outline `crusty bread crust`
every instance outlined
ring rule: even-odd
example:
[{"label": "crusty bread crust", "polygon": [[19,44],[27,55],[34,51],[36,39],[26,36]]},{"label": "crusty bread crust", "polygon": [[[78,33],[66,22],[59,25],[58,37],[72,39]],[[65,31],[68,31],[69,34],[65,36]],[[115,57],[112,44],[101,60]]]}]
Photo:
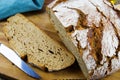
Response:
[{"label": "crusty bread crust", "polygon": [[73,55],[63,46],[62,46],[51,38],[40,29],[31,22],[26,18],[22,15],[20,14],[16,14],[16,15],[8,19],[8,20],[7,24],[3,27],[3,31],[7,38],[9,42],[9,43],[14,50],[22,57],[27,57],[28,61],[28,63],[31,63],[38,67],[42,69],[48,69],[48,71],[55,71],[63,69],[73,64],[75,60]]},{"label": "crusty bread crust", "polygon": [[49,14],[51,22],[55,25],[55,29],[57,30],[59,35],[64,43],[68,48],[75,56],[86,78],[91,79],[99,79],[116,71],[119,69],[120,69],[120,52],[119,54],[120,48],[120,24],[120,18],[118,13],[113,7],[107,0],[68,0],[64,1],[58,0],[54,0],[49,6],[48,4],[47,10]]}]

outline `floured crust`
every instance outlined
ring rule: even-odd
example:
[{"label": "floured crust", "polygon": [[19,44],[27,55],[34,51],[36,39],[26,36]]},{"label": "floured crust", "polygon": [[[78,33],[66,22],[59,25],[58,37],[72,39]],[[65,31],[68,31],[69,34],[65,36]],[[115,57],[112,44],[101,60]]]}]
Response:
[{"label": "floured crust", "polygon": [[92,79],[98,79],[110,74],[120,69],[120,60],[119,55],[120,47],[120,38],[119,40],[120,34],[120,19],[118,13],[113,7],[107,0],[67,0],[59,3],[55,3],[60,0],[56,0],[48,6],[48,12],[50,15],[51,22],[54,24],[56,29],[59,33],[58,33],[65,44],[68,48],[75,56],[83,72],[87,78]]}]

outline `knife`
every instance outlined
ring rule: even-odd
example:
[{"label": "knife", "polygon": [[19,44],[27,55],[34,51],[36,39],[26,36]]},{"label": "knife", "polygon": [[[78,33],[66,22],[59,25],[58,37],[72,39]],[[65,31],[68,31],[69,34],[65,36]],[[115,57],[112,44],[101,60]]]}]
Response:
[{"label": "knife", "polygon": [[17,52],[15,52],[11,49],[9,48],[5,45],[1,43],[0,44],[0,53],[4,56],[14,64],[20,69],[27,74],[32,77],[38,79],[40,79],[40,76],[35,72],[22,60],[16,53]]}]

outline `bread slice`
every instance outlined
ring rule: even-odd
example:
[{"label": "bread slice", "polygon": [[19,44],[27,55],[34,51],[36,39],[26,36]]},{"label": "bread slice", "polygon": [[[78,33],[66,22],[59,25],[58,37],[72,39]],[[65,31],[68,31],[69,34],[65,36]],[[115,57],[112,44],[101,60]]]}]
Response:
[{"label": "bread slice", "polygon": [[50,17],[50,19],[58,33],[62,40],[66,46],[73,54],[76,58],[78,62],[80,67],[87,79],[99,79],[106,76],[107,75],[109,75],[114,72],[120,69],[120,19],[119,15],[120,13],[118,11],[114,10],[113,6],[106,0],[54,0],[53,2],[48,5],[47,10]]},{"label": "bread slice", "polygon": [[42,69],[48,69],[48,71],[55,71],[63,69],[73,64],[75,60],[73,55],[63,46],[62,46],[51,38],[31,22],[21,14],[17,14],[14,16],[9,18],[6,25],[3,27],[3,31],[5,35],[9,41],[10,46],[17,52],[18,52],[18,55],[22,57],[26,57],[27,55],[28,63],[31,63],[38,67],[40,67]]}]

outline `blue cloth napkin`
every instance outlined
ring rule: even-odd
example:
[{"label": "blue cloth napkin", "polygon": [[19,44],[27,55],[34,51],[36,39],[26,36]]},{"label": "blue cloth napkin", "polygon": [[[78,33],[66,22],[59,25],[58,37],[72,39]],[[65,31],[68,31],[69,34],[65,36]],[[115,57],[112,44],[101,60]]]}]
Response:
[{"label": "blue cloth napkin", "polygon": [[42,9],[43,3],[44,5],[44,0],[0,0],[0,20],[1,20],[8,17],[17,13],[21,13],[31,11],[38,10]]}]

